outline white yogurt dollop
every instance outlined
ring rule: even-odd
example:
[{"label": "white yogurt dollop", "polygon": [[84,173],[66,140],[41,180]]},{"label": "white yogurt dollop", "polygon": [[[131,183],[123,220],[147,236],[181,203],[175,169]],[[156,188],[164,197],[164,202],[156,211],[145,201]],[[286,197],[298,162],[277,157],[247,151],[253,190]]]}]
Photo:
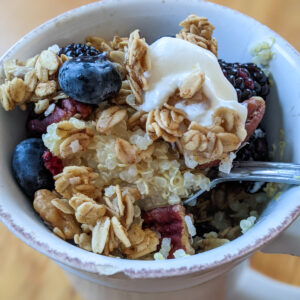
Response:
[{"label": "white yogurt dollop", "polygon": [[245,123],[247,115],[247,108],[238,102],[236,91],[223,74],[217,59],[211,52],[189,42],[181,39],[167,37],[163,37],[158,40],[149,46],[149,53],[151,61],[151,71],[145,74],[150,88],[144,93],[144,102],[139,108],[147,112],[162,106],[188,76],[195,71],[200,71],[205,73],[205,81],[202,90],[208,100],[197,103],[188,104],[188,101],[177,103],[175,107],[185,111],[189,120],[197,122],[203,126],[207,126],[212,125],[212,114],[220,107],[227,107],[238,112],[242,122]]}]

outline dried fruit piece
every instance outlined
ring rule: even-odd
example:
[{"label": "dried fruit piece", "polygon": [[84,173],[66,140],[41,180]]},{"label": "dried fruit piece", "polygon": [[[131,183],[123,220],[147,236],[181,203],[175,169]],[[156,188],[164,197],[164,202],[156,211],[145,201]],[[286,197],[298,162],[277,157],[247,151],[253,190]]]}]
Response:
[{"label": "dried fruit piece", "polygon": [[155,209],[145,212],[141,215],[144,220],[144,226],[159,232],[162,238],[171,238],[171,249],[169,254],[169,258],[173,258],[173,254],[176,250],[181,249],[185,250],[189,254],[194,254],[194,250],[191,245],[190,242],[188,230],[184,219],[185,215],[185,210],[183,206],[179,205],[174,205],[172,206],[155,208]]},{"label": "dried fruit piece", "polygon": [[[50,115],[45,118],[43,115],[31,117],[27,125],[28,131],[35,134],[45,133],[48,126],[54,123],[57,123],[63,120],[68,120],[77,113],[84,119],[88,117],[91,112],[91,107],[85,104],[76,101],[70,98],[67,99],[63,99],[60,103],[56,104],[54,109]],[[61,107],[58,106],[61,105]]]},{"label": "dried fruit piece", "polygon": [[57,157],[52,155],[52,153],[48,150],[46,150],[43,154],[42,156],[46,169],[48,169],[54,176],[62,172],[63,170],[63,165],[61,160]]}]

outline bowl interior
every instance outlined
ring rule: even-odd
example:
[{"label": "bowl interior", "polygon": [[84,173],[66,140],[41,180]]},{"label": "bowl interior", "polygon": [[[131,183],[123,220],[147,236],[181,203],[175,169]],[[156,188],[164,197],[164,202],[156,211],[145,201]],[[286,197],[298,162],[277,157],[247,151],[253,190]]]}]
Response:
[{"label": "bowl interior", "polygon": [[[300,76],[300,56],[287,42],[263,25],[246,16],[226,8],[206,2],[194,0],[187,2],[183,0],[149,1],[129,0],[125,1],[107,0],[74,10],[44,24],[26,36],[19,42],[2,58],[1,63],[9,57],[26,58],[35,54],[53,44],[65,45],[70,42],[79,42],[89,35],[96,35],[110,40],[114,35],[127,36],[132,30],[139,28],[149,44],[162,36],[175,34],[180,30],[178,23],[191,13],[207,17],[216,27],[215,33],[219,46],[219,58],[232,62],[249,62],[251,58],[248,50],[250,45],[270,36],[275,37],[276,41],[273,49],[276,54],[270,65],[270,70],[273,76],[274,86],[267,102],[267,113],[264,121],[270,145],[279,143],[279,130],[283,128],[287,147],[282,160],[300,163],[300,142],[298,137],[300,128],[300,87],[298,83]],[[10,164],[12,152],[16,144],[26,136],[24,126],[26,117],[24,113],[17,111],[7,113],[0,109],[0,170],[0,218],[14,233],[31,246],[58,261],[92,272],[99,271],[97,265],[119,266],[116,260],[84,251],[59,239],[49,231],[32,209],[32,205],[21,192],[12,177]],[[285,224],[280,230],[284,229],[293,219],[286,220],[296,207],[298,189],[288,192],[288,197],[283,194],[275,203],[271,203],[257,225],[250,232],[234,241],[217,249],[185,259],[165,262],[149,262],[137,261],[133,264],[129,261],[124,261],[122,268],[136,273],[146,266],[154,271],[158,266],[169,271],[169,276],[183,267],[187,271],[195,265],[211,267],[213,263],[220,262],[228,253],[233,258],[246,254],[262,244],[255,244],[256,240],[265,236],[269,239],[275,236],[269,235],[269,229],[281,224]],[[271,220],[276,214],[276,222]],[[279,161],[279,155],[274,157]],[[242,251],[248,245],[248,250]]]}]

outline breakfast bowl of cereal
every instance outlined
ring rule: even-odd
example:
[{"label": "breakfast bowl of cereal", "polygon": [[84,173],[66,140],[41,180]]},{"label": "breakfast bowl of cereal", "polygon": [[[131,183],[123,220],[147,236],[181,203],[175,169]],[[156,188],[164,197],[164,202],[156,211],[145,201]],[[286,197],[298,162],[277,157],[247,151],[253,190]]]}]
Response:
[{"label": "breakfast bowl of cereal", "polygon": [[[66,269],[95,282],[121,289],[144,292],[177,290],[202,283],[223,273],[272,240],[295,220],[300,212],[299,201],[300,189],[272,183],[226,183],[210,190],[211,171],[229,172],[236,161],[280,161],[299,163],[300,145],[297,138],[300,121],[299,88],[296,84],[300,74],[300,55],[277,34],[254,20],[224,7],[201,1],[190,1],[188,6],[182,1],[123,1],[106,0],[73,10],[51,20],[32,31],[12,47],[1,59],[1,81],[0,92],[1,112],[0,140],[1,182],[0,219],[16,236]],[[182,203],[199,190],[207,191],[189,206]]]}]

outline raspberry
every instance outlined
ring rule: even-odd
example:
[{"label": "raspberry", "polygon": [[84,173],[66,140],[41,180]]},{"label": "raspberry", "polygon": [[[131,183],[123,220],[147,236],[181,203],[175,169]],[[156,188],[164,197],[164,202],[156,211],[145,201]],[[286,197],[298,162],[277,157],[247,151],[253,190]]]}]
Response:
[{"label": "raspberry", "polygon": [[58,55],[64,54],[71,57],[90,56],[95,56],[100,54],[100,52],[98,50],[91,46],[87,46],[86,44],[76,43],[72,43],[62,48],[60,48]]},{"label": "raspberry", "polygon": [[254,96],[260,96],[265,99],[270,91],[269,81],[264,73],[256,64],[252,63],[241,64],[237,63],[228,63],[222,60],[218,60],[220,65],[223,73],[225,77],[229,80],[236,90],[239,102],[242,102]]},{"label": "raspberry", "polygon": [[42,156],[44,163],[45,168],[49,170],[52,174],[54,176],[62,172],[63,170],[63,165],[61,160],[57,157],[52,155],[52,154],[49,150],[45,150]]}]

